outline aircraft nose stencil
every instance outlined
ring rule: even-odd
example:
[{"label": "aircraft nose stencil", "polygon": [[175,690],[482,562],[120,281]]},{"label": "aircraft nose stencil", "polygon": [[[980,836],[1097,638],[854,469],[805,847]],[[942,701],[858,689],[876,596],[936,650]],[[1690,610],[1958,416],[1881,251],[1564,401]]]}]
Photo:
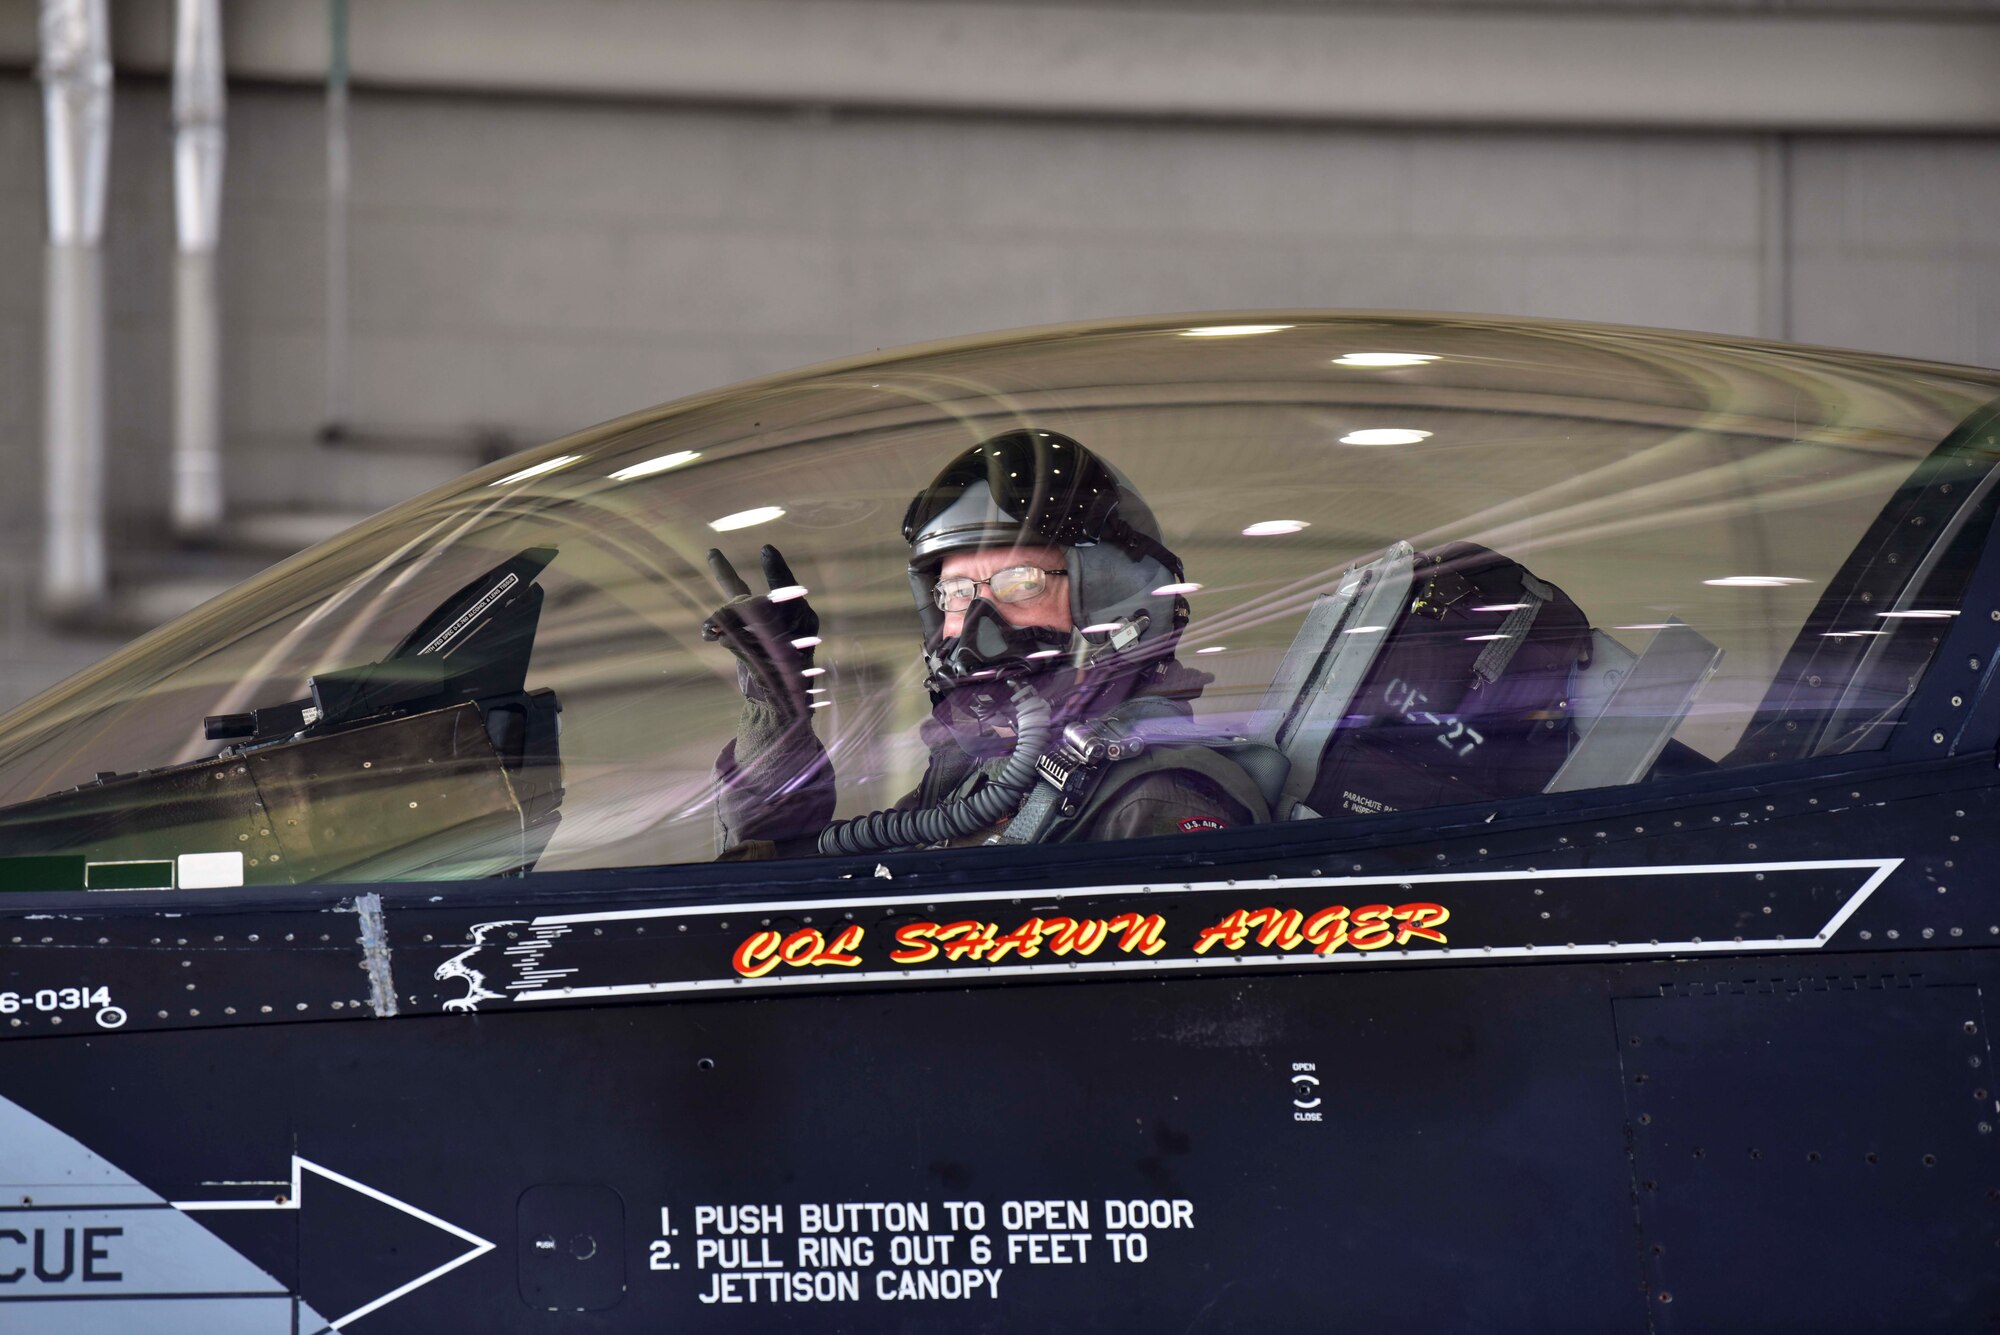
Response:
[{"label": "aircraft nose stencil", "polygon": [[[250,1200],[167,1201],[72,1137],[5,1098],[0,1098],[0,1330],[32,1330],[41,1335],[300,1335],[344,1328],[414,1289],[492,1249],[493,1244],[377,1189],[293,1155],[290,1186]],[[190,1211],[304,1211],[308,1194],[337,1192],[340,1187],[449,1236],[454,1255],[438,1266],[330,1321],[196,1220]],[[322,1179],[308,1190],[306,1176]]]},{"label": "aircraft nose stencil", "polygon": [[[294,1298],[283,1285],[149,1189],[62,1131],[0,1097],[0,1328],[33,1330],[51,1335],[124,1335],[141,1330],[160,1335],[291,1335]],[[325,1326],[323,1319],[301,1307],[298,1327],[310,1331]]]}]

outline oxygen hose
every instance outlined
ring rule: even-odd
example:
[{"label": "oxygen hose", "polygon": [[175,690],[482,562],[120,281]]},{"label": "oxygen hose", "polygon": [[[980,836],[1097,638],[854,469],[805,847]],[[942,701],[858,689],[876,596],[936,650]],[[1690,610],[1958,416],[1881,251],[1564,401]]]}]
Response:
[{"label": "oxygen hose", "polygon": [[899,810],[885,810],[828,825],[818,836],[818,851],[824,854],[860,854],[923,846],[970,834],[987,827],[1017,809],[1037,779],[1037,763],[1049,746],[1053,733],[1050,708],[1029,681],[1019,681],[1012,687],[1017,737],[1013,750],[992,780],[968,797],[936,806]]}]

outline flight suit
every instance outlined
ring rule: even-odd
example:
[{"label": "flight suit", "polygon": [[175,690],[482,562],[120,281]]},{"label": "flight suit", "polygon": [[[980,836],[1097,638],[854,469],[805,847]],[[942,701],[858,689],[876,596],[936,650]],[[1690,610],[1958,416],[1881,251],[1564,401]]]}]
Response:
[{"label": "flight suit", "polygon": [[[786,725],[769,708],[747,700],[737,736],[717,759],[717,837],[719,854],[726,859],[805,855],[813,851],[819,831],[831,821],[835,802],[834,777],[823,748],[804,722]],[[1270,817],[1262,792],[1241,767],[1221,753],[1196,743],[1165,743],[1105,767],[1075,813],[1056,822],[1037,842],[1075,842],[1212,831],[1260,823]],[[927,720],[921,732],[930,748],[930,762],[917,788],[893,804],[899,811],[960,800],[979,790],[1005,762],[1005,756],[981,759],[965,752],[945,726]],[[1142,688],[1104,717],[1120,722],[1142,717],[1184,721],[1192,714],[1183,700]],[[1001,842],[1005,821],[948,842],[955,847]]]}]

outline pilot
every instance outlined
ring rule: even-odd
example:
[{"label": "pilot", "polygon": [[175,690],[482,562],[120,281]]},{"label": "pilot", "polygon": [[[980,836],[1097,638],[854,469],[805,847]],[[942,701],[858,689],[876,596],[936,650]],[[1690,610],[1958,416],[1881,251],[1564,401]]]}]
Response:
[{"label": "pilot", "polygon": [[1197,740],[1189,704],[1212,678],[1179,665],[1173,655],[1188,614],[1180,559],[1163,545],[1154,515],[1126,480],[1079,443],[1054,431],[1016,430],[994,437],[957,455],[911,503],[903,524],[933,711],[919,729],[930,759],[918,787],[887,811],[834,823],[835,787],[829,759],[810,727],[824,677],[813,662],[820,624],[783,557],[771,546],[761,552],[768,593],[754,596],[719,550],[708,555],[717,583],[729,600],[704,623],[704,636],[734,653],[744,701],[736,736],[718,759],[718,841],[725,859],[999,843],[1065,842],[1221,830],[1268,819],[1263,792],[1239,763]]}]

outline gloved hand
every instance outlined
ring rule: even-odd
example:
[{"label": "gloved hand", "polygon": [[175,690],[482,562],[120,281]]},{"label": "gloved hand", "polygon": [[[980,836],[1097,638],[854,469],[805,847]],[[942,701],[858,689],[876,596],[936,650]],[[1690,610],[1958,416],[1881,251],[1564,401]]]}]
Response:
[{"label": "gloved hand", "polygon": [[783,556],[774,546],[765,545],[759,553],[768,594],[755,596],[719,548],[707,552],[713,580],[727,601],[703,622],[702,634],[705,641],[721,642],[737,658],[739,686],[748,702],[770,707],[784,723],[807,717],[814,678],[805,675],[814,665],[814,648],[818,643],[819,620]]}]

